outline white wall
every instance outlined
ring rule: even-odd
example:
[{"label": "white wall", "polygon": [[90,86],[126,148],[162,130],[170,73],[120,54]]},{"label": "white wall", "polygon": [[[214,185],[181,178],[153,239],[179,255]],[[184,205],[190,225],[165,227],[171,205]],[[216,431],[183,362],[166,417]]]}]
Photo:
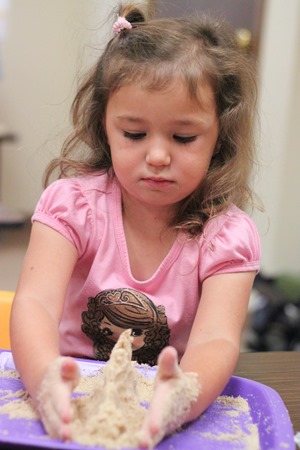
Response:
[{"label": "white wall", "polygon": [[264,203],[266,215],[257,214],[257,221],[261,233],[263,254],[262,265],[263,272],[267,275],[273,276],[285,272],[300,274],[300,203],[299,190],[300,146],[300,35],[300,0],[289,0],[288,4],[280,0],[268,0],[266,4],[265,17],[262,32],[260,54],[260,107],[261,129],[260,159],[261,165],[259,181],[256,188]]},{"label": "white wall", "polygon": [[[45,166],[53,154],[57,154],[69,123],[69,107],[75,90],[77,73],[95,57],[97,51],[89,46],[100,46],[105,42],[109,31],[106,22],[107,13],[117,0],[11,0],[11,8],[7,39],[3,47],[4,79],[0,81],[0,122],[5,122],[18,136],[18,143],[3,145],[1,180],[2,200],[31,214],[41,192],[41,177]],[[267,215],[255,214],[262,238],[263,257],[262,266],[263,272],[268,275],[275,275],[282,272],[300,273],[300,207],[299,182],[300,152],[298,148],[300,140],[300,0],[290,0],[286,2],[282,0],[265,0],[265,12],[260,53],[260,112],[262,121],[260,155],[262,165],[259,182],[255,186],[265,205]]]},{"label": "white wall", "polygon": [[3,78],[0,82],[0,123],[4,123],[19,138],[15,144],[6,144],[2,146],[1,195],[3,202],[31,214],[41,193],[41,180],[44,167],[54,154],[58,153],[69,126],[69,109],[76,88],[77,72],[90,63],[96,52],[95,46],[101,47],[107,36],[106,16],[115,2],[111,0],[102,1],[96,0],[12,0],[8,16],[7,35],[2,47]]}]

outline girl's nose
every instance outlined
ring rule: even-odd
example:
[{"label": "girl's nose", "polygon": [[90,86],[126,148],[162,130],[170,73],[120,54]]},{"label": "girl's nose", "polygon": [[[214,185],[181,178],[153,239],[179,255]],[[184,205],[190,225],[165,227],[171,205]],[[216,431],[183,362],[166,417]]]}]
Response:
[{"label": "girl's nose", "polygon": [[146,163],[153,166],[166,166],[170,164],[171,160],[171,155],[167,145],[160,142],[155,144],[150,144],[147,152],[146,159]]}]

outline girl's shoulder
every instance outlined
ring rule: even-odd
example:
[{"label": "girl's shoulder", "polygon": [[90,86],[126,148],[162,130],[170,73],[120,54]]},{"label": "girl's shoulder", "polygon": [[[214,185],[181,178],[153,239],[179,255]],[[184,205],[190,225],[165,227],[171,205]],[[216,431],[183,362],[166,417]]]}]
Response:
[{"label": "girl's shoulder", "polygon": [[90,240],[95,241],[95,236],[98,236],[97,227],[100,227],[106,219],[109,210],[108,201],[109,194],[113,191],[114,184],[113,179],[106,174],[97,174],[79,177],[59,179],[48,186],[42,194],[32,217],[32,221],[38,221],[52,228],[62,234],[76,246],[80,255],[84,252]]},{"label": "girl's shoulder", "polygon": [[202,281],[213,274],[246,271],[258,271],[260,267],[261,249],[260,244],[260,240],[257,228],[253,220],[247,213],[232,205],[226,211],[210,220],[206,223],[201,239],[201,257],[200,278]]},{"label": "girl's shoulder", "polygon": [[216,238],[220,234],[224,235],[224,232],[227,236],[227,238],[231,238],[231,233],[234,232],[236,237],[240,234],[248,233],[256,237],[258,234],[257,228],[253,219],[244,211],[240,209],[234,205],[230,205],[224,212],[218,215],[211,219],[205,224],[203,232],[203,236],[207,239],[212,239]]},{"label": "girl's shoulder", "polygon": [[102,211],[107,210],[107,197],[114,191],[114,179],[107,174],[101,174],[100,173],[77,177],[60,179],[55,181],[46,188],[42,194],[40,199],[36,207],[34,217],[36,218],[37,214],[42,214],[60,220],[68,218],[75,218],[80,219],[80,217],[87,216],[95,222],[96,220],[97,211]]},{"label": "girl's shoulder", "polygon": [[66,178],[59,179],[50,184],[44,191],[43,196],[49,195],[58,191],[60,192],[60,197],[65,194],[67,195],[71,192],[77,192],[77,195],[88,195],[89,192],[98,191],[96,192],[110,193],[112,189],[112,178],[106,173],[96,173],[82,176]]},{"label": "girl's shoulder", "polygon": [[56,180],[47,187],[42,194],[37,206],[37,210],[44,209],[54,210],[57,208],[65,210],[77,209],[80,207],[84,209],[93,209],[98,207],[100,202],[106,202],[106,195],[111,193],[114,185],[113,180],[107,173],[101,174],[100,173],[70,178],[64,178]]}]

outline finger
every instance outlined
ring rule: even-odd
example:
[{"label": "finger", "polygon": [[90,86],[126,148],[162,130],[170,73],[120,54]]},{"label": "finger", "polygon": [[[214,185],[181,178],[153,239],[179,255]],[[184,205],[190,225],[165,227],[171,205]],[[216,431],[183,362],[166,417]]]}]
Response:
[{"label": "finger", "polygon": [[146,449],[150,447],[150,439],[148,435],[146,434],[144,430],[142,430],[142,437],[140,438],[138,446],[142,449]]},{"label": "finger", "polygon": [[[56,438],[64,440],[69,440],[71,437],[71,425],[72,413],[71,406],[69,409],[68,407],[62,398],[59,400],[63,400],[63,404],[58,405],[56,401],[56,403],[51,402],[50,404],[46,406],[45,410],[43,411],[42,418],[43,423],[47,431],[52,438]],[[53,402],[55,399],[53,397]]]},{"label": "finger", "polygon": [[60,394],[57,398],[55,404],[56,413],[61,423],[63,423],[67,424],[71,422],[73,415],[70,392],[69,388],[67,386],[63,386],[58,390],[58,394]]},{"label": "finger", "polygon": [[62,422],[59,416],[52,416],[50,420],[48,415],[43,418],[43,423],[47,432],[51,438],[65,440],[70,440],[71,438],[71,428],[70,423],[66,423]]},{"label": "finger", "polygon": [[70,424],[62,424],[61,427],[60,431],[60,435],[59,438],[65,441],[71,440],[72,435],[71,434],[71,428]]},{"label": "finger", "polygon": [[64,381],[69,382],[70,382],[71,388],[72,389],[74,389],[77,385],[79,381],[80,375],[80,371],[78,365],[74,359],[70,358],[65,358],[62,360],[61,367],[61,376]]},{"label": "finger", "polygon": [[141,432],[141,437],[139,443],[139,448],[153,448],[153,445],[155,441],[155,437],[158,433],[159,431],[159,427],[157,423],[155,425],[152,423],[152,419],[151,417],[147,417],[144,422]]},{"label": "finger", "polygon": [[44,426],[45,429],[51,438],[60,439],[62,434],[61,431],[61,425],[62,423],[60,417],[55,410],[50,402],[48,402],[40,411],[42,422]]},{"label": "finger", "polygon": [[66,382],[59,381],[54,387],[53,385],[54,390],[50,390],[46,392],[43,398],[43,406],[41,407],[42,413],[42,418],[47,430],[52,437],[54,436],[60,438],[69,438],[70,431],[65,431],[70,424],[73,416],[70,393],[71,391],[70,386]]},{"label": "finger", "polygon": [[157,376],[161,379],[167,379],[176,377],[180,374],[178,363],[178,355],[176,349],[173,347],[168,346],[163,349],[159,356],[158,361],[158,371]]}]

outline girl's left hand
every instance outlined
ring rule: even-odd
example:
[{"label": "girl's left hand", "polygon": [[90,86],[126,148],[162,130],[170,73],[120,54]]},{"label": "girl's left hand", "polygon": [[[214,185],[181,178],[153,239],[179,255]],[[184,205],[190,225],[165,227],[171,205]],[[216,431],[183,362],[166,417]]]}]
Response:
[{"label": "girl's left hand", "polygon": [[140,448],[152,448],[166,436],[172,433],[188,420],[192,404],[197,400],[200,391],[197,374],[193,373],[185,373],[179,368],[177,352],[174,347],[166,347],[161,353],[158,360],[158,369],[155,381],[154,392],[147,415],[144,422],[141,433]]}]

